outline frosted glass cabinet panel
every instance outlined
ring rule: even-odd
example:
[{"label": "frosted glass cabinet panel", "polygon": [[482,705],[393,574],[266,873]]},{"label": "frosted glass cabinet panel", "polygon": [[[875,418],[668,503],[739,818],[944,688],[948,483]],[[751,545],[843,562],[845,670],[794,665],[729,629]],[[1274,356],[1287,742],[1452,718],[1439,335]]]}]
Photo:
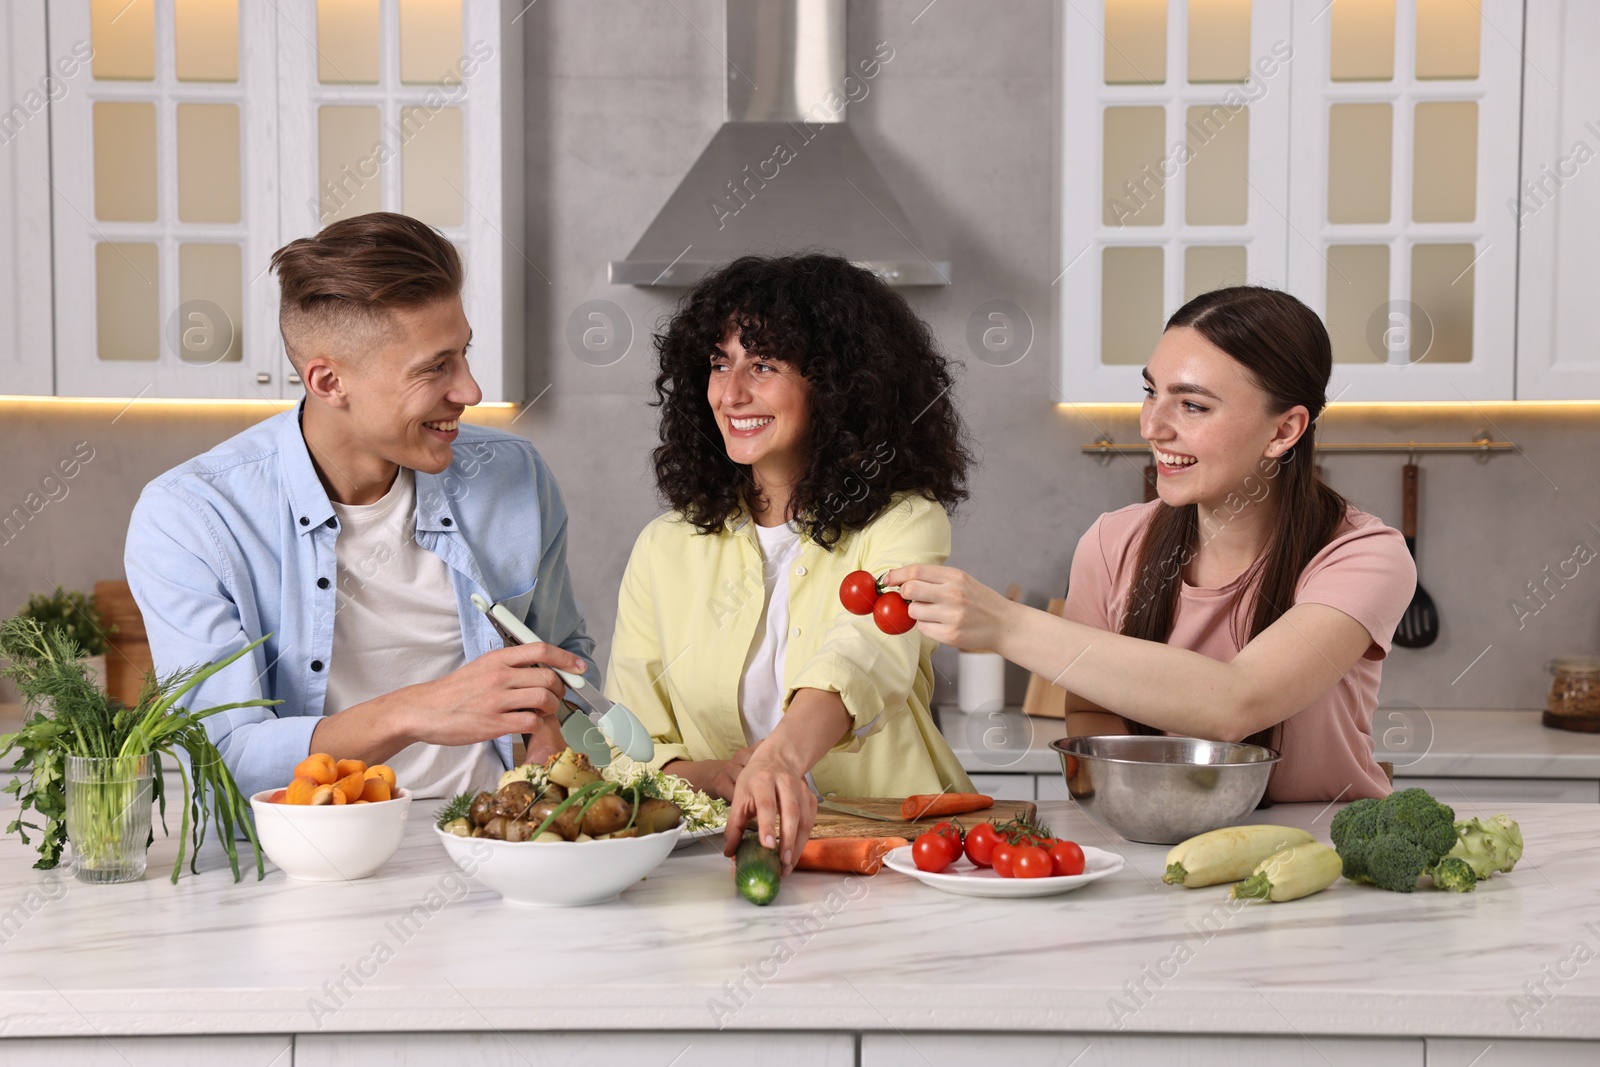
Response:
[{"label": "frosted glass cabinet panel", "polygon": [[463,306],[474,331],[473,368],[487,402],[522,399],[525,355],[522,346],[525,260],[517,249],[524,211],[520,190],[523,23],[511,23],[523,5],[457,0],[279,0],[279,8],[308,29],[305,36],[280,34],[277,42],[282,194],[279,225],[281,242],[313,234],[329,222],[373,211],[404,212],[441,230],[459,249],[467,265]]},{"label": "frosted glass cabinet panel", "polygon": [[1065,32],[1067,82],[1062,137],[1062,258],[1059,277],[1062,369],[1058,401],[1139,401],[1140,375],[1166,319],[1186,298],[1222,285],[1253,281],[1284,284],[1289,182],[1285,148],[1289,103],[1290,18],[1288,5],[1248,0],[1106,0],[1102,5],[1076,5]]},{"label": "frosted glass cabinet panel", "polygon": [[[1068,402],[1138,401],[1141,368],[1163,321],[1188,299],[1226,284],[1266,284],[1291,291],[1325,318],[1333,341],[1335,372],[1329,395],[1348,401],[1513,399],[1516,394],[1518,233],[1516,145],[1522,116],[1524,0],[1315,0],[1304,4],[1240,0],[1105,0],[1074,7],[1064,24],[1059,295],[1061,374],[1057,400]],[[1556,7],[1576,31],[1573,56],[1600,41],[1600,27],[1564,0],[1527,0],[1530,9]],[[1569,73],[1593,99],[1600,99],[1600,77]],[[1565,116],[1567,143],[1578,137],[1576,111]],[[1599,234],[1600,219],[1573,208]],[[1587,276],[1600,275],[1598,255]]]},{"label": "frosted glass cabinet panel", "polygon": [[[333,221],[377,210],[404,212],[442,230],[466,258],[464,306],[474,330],[474,370],[488,402],[522,399],[524,260],[512,243],[522,231],[521,152],[522,43],[513,5],[457,0],[53,0],[38,4],[37,27],[8,9],[0,18],[8,57],[22,55],[23,84],[34,84],[52,61],[48,41],[82,42],[73,91],[52,102],[49,121],[18,143],[47,156],[38,168],[20,147],[13,175],[54,174],[53,211],[38,262],[55,262],[45,299],[49,329],[27,326],[34,359],[51,364],[27,388],[66,396],[292,399],[302,394],[277,330],[277,278],[268,270],[272,251]],[[19,304],[24,285],[6,274],[6,308]]]},{"label": "frosted glass cabinet panel", "polygon": [[279,360],[275,294],[270,283],[247,285],[277,246],[275,17],[270,5],[239,4],[233,0],[68,0],[47,5],[51,41],[92,41],[95,61],[52,106],[55,386],[58,396],[278,398],[278,389],[257,383]]},{"label": "frosted glass cabinet panel", "polygon": [[[1520,52],[1524,14],[1523,0],[1336,0],[1328,19],[1296,4],[1292,120],[1289,128],[1293,238],[1288,246],[1290,288],[1329,321],[1337,361],[1330,394],[1346,401],[1417,400],[1505,400],[1515,398],[1517,223],[1505,204],[1515,196],[1523,69]],[[1345,31],[1368,42],[1365,52],[1385,55],[1384,69],[1355,70],[1358,59],[1341,59]]]}]

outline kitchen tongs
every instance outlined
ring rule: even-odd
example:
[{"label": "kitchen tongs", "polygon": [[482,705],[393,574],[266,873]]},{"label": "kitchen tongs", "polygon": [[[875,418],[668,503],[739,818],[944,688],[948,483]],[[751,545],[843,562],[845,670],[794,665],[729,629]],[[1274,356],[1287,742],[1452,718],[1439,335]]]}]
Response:
[{"label": "kitchen tongs", "polygon": [[[585,754],[596,767],[603,767],[611,763],[611,745],[615,746],[631,759],[645,762],[654,755],[654,744],[649,733],[633,713],[623,705],[609,700],[582,677],[558,668],[551,667],[567,687],[569,696],[576,695],[589,709],[587,715],[580,716],[580,710],[569,702],[558,716],[562,737],[577,752]],[[472,604],[485,614],[507,645],[540,643],[541,639],[510,611],[500,604],[492,604],[475,592],[471,597]]]}]

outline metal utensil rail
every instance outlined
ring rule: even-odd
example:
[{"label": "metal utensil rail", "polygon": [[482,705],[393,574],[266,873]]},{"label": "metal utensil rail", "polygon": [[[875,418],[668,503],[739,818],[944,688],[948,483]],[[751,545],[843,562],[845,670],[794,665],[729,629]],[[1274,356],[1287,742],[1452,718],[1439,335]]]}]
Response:
[{"label": "metal utensil rail", "polygon": [[[1513,442],[1495,440],[1484,431],[1471,441],[1423,442],[1348,442],[1314,443],[1314,450],[1317,455],[1336,453],[1409,454],[1413,456],[1423,453],[1453,453],[1474,455],[1480,462],[1485,462],[1491,453],[1515,451],[1517,447]],[[1144,454],[1150,452],[1149,444],[1117,444],[1107,435],[1102,435],[1092,443],[1080,446],[1081,453],[1108,458],[1114,455]]]}]

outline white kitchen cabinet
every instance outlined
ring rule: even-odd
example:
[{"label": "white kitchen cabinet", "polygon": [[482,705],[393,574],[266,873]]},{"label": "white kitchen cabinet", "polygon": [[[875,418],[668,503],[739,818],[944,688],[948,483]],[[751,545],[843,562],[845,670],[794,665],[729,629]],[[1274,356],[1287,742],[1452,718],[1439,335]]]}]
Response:
[{"label": "white kitchen cabinet", "polygon": [[1424,1067],[1424,1047],[1421,1038],[1339,1038],[1322,1036],[1164,1035],[1094,1033],[1069,1035],[908,1033],[862,1035],[860,1067],[967,1067],[974,1063],[992,1063],[1015,1067],[1240,1067],[1268,1063],[1276,1067]]},{"label": "white kitchen cabinet", "polygon": [[1600,781],[1575,779],[1518,779],[1396,776],[1394,784],[1397,789],[1415,787],[1423,788],[1443,802],[1457,808],[1458,818],[1468,818],[1476,814],[1467,806],[1527,803],[1600,803]]},{"label": "white kitchen cabinet", "polygon": [[75,85],[51,104],[54,284],[54,392],[64,396],[291,399],[301,394],[277,332],[277,278],[268,272],[272,251],[337,219],[379,210],[404,212],[438,228],[460,247],[466,263],[465,309],[474,329],[473,364],[486,401],[519,401],[523,386],[523,258],[510,238],[521,231],[521,33],[506,5],[445,0],[347,2],[286,0],[273,4],[180,0],[69,0],[49,5],[49,41],[94,52]]},{"label": "white kitchen cabinet", "polygon": [[10,108],[0,115],[0,254],[0,393],[15,395],[48,395],[52,392],[50,239],[49,204],[49,100],[85,76],[81,58],[68,50],[53,54],[47,49],[45,0],[15,0],[0,7],[0,96]]},{"label": "white kitchen cabinet", "polygon": [[581,1067],[608,1062],[717,1067],[853,1067],[857,1063],[854,1034],[735,1032],[630,1032],[540,1033],[499,1031],[480,1033],[389,1033],[301,1034],[295,1038],[294,1067],[433,1067],[438,1064],[471,1064],[475,1067]]},{"label": "white kitchen cabinet", "polygon": [[1600,38],[1600,6],[1588,0],[1528,0],[1526,49],[1529,73],[1524,82],[1522,185],[1500,210],[1519,223],[1520,249],[1517,385],[1518,399],[1564,400],[1600,398],[1600,350],[1593,326],[1594,279],[1600,276],[1600,142],[1600,69],[1593,60]]},{"label": "white kitchen cabinet", "polygon": [[1322,315],[1330,330],[1335,367],[1328,397],[1342,401],[1509,400],[1515,398],[1517,228],[1505,205],[1517,192],[1523,0],[1394,0],[1388,3],[1075,5],[1065,14],[1061,178],[1061,385],[1057,399],[1069,402],[1136,401],[1142,390],[1140,372],[1171,313],[1194,295],[1227,285],[1262,284],[1287,289]]},{"label": "white kitchen cabinet", "polygon": [[0,1059],[9,1067],[201,1067],[213,1067],[218,1064],[247,1065],[254,1067],[291,1067],[295,1062],[292,1035],[204,1035],[136,1036],[120,1035],[52,1038],[0,1038]]},{"label": "white kitchen cabinet", "polygon": [[1600,1042],[1586,1041],[1494,1039],[1484,1038],[1430,1038],[1426,1038],[1426,1067],[1591,1067],[1600,1061]]},{"label": "white kitchen cabinet", "polygon": [[1033,801],[1035,797],[1034,776],[1023,774],[970,774],[975,789],[979,792],[999,800]]}]

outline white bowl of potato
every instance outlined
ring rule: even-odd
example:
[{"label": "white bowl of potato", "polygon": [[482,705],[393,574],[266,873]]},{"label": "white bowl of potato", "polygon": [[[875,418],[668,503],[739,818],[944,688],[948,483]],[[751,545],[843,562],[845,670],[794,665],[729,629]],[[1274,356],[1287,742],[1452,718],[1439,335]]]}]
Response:
[{"label": "white bowl of potato", "polygon": [[567,842],[519,842],[458,836],[435,827],[435,831],[453,861],[462,871],[501,895],[508,903],[536,906],[573,906],[609,902],[652,872],[670,853],[680,834],[680,827],[639,837]]},{"label": "white bowl of potato", "polygon": [[653,795],[645,785],[605,781],[586,759],[568,750],[544,767],[507,772],[496,791],[456,798],[439,813],[434,829],[453,862],[511,903],[540,906],[569,906],[601,903],[612,899],[650,873],[672,851],[682,832],[682,811],[675,804]]}]

